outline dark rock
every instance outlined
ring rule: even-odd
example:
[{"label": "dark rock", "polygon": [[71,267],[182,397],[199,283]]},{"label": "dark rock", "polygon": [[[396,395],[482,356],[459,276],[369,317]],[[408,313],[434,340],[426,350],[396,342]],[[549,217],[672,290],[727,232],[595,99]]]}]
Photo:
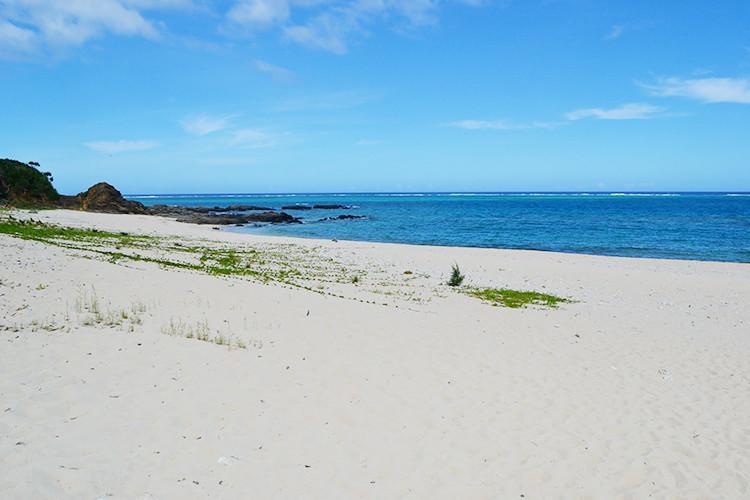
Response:
[{"label": "dark rock", "polygon": [[273,208],[259,206],[249,205],[230,205],[226,207],[215,207],[210,211],[215,212],[230,212],[257,211],[273,211]]},{"label": "dark rock", "polygon": [[254,214],[240,214],[206,215],[197,213],[177,216],[176,220],[183,222],[197,224],[233,225],[243,225],[252,222],[258,222],[278,224],[279,223],[301,223],[300,220],[284,212],[262,212]]},{"label": "dark rock", "polygon": [[364,219],[368,217],[363,215],[357,215],[343,214],[336,216],[332,217],[328,217],[322,218],[317,221],[321,222],[326,221],[341,220]]},{"label": "dark rock", "polygon": [[69,196],[62,196],[58,202],[59,206],[63,208],[69,208],[94,212],[133,214],[144,214],[148,213],[143,204],[135,201],[126,200],[118,190],[108,183],[101,182],[94,185],[87,190],[73,197]]},{"label": "dark rock", "polygon": [[282,210],[311,210],[312,208],[311,206],[307,205],[286,205],[281,207]]},{"label": "dark rock", "polygon": [[312,208],[319,209],[351,209],[352,207],[350,206],[334,204],[315,204]]}]

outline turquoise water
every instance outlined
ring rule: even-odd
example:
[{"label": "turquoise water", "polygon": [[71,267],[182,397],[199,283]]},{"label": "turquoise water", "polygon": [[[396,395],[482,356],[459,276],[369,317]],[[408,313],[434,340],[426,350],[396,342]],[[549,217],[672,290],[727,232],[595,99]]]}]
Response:
[{"label": "turquoise water", "polygon": [[[354,206],[348,210],[313,210],[288,212],[303,219],[304,224],[233,227],[228,230],[259,234],[439,245],[527,249],[622,256],[750,262],[750,193],[419,193],[403,194],[371,193],[367,194],[279,194],[177,195],[127,196],[148,205],[160,203],[190,206],[210,206],[235,204],[260,205],[278,209],[283,205],[302,204],[337,204]],[[319,219],[342,214],[363,215],[364,219],[323,221]]]}]

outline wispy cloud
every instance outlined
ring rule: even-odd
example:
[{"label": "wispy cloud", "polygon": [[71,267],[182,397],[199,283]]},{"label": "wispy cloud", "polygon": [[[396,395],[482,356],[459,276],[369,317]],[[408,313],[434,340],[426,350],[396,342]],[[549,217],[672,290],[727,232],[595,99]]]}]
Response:
[{"label": "wispy cloud", "polygon": [[647,104],[639,103],[630,103],[614,108],[605,109],[603,108],[593,108],[581,109],[570,112],[564,116],[569,120],[578,120],[590,118],[604,120],[628,120],[647,119],[652,118],[663,112],[663,108]]},{"label": "wispy cloud", "polygon": [[296,25],[284,27],[284,33],[287,38],[299,44],[310,48],[319,49],[341,55],[345,54],[348,49],[346,40],[349,34],[359,29],[359,23],[356,18],[349,15],[324,13],[316,17],[304,25]]},{"label": "wispy cloud", "polygon": [[750,104],[750,79],[744,78],[710,78],[688,79],[672,77],[659,79],[655,84],[640,84],[653,95],[660,96],[674,96],[690,98],[709,103],[731,103]]},{"label": "wispy cloud", "polygon": [[293,72],[285,68],[278,66],[256,58],[255,63],[256,69],[261,72],[269,75],[277,81],[288,82],[294,80],[295,76]]},{"label": "wispy cloud", "polygon": [[7,21],[0,20],[0,55],[5,53],[9,54],[26,53],[31,52],[34,48],[37,42],[37,35],[33,31],[19,27]]},{"label": "wispy cloud", "polygon": [[5,18],[3,30],[6,34],[0,41],[8,41],[7,33],[14,32],[18,35],[18,30],[24,30],[24,42],[20,47],[16,43],[16,48],[28,51],[35,48],[80,45],[91,39],[106,33],[112,33],[120,35],[139,36],[154,39],[159,35],[157,28],[138,11],[137,6],[122,0],[74,1],[44,0],[5,0],[0,5],[0,14]]},{"label": "wispy cloud", "polygon": [[517,130],[540,129],[549,129],[558,127],[564,124],[557,122],[540,122],[518,123],[510,122],[503,120],[484,120],[466,119],[445,123],[444,125],[450,127],[458,128],[468,130]]},{"label": "wispy cloud", "polygon": [[139,37],[155,40],[161,38],[164,23],[147,18],[145,11],[172,9],[195,10],[196,6],[191,0],[3,0],[0,3],[0,55],[28,55],[39,54],[85,44],[89,40],[109,34]]},{"label": "wispy cloud", "polygon": [[288,0],[238,0],[229,11],[227,15],[228,19],[235,23],[256,28],[261,27],[266,27],[281,22],[285,21],[289,18],[290,10],[290,6]]},{"label": "wispy cloud", "polygon": [[234,131],[232,135],[232,141],[233,145],[252,149],[273,147],[273,146],[277,145],[281,137],[280,135],[267,132],[261,129],[253,128],[246,128]]},{"label": "wispy cloud", "polygon": [[605,36],[605,40],[615,40],[621,37],[623,34],[625,30],[624,26],[620,25],[613,25],[609,33]]},{"label": "wispy cloud", "polygon": [[142,151],[152,149],[158,146],[158,142],[147,140],[118,140],[116,141],[95,141],[84,143],[86,147],[94,151],[107,154],[115,154],[127,152]]},{"label": "wispy cloud", "polygon": [[196,115],[185,118],[180,123],[184,130],[195,135],[205,135],[225,129],[230,125],[231,115],[213,116],[203,114],[201,115]]},{"label": "wispy cloud", "polygon": [[[249,30],[267,29],[276,26],[280,29],[286,39],[309,48],[322,50],[337,54],[346,54],[352,37],[368,35],[368,27],[379,21],[385,21],[398,31],[437,23],[440,0],[360,0],[345,2],[325,0],[236,0],[227,15],[228,22],[236,28],[245,28]],[[482,0],[461,0],[464,5],[478,7],[486,3]]]}]

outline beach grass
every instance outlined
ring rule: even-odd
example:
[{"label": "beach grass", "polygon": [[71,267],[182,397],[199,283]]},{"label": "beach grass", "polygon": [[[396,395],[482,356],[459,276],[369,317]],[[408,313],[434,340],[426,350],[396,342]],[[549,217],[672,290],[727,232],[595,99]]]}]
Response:
[{"label": "beach grass", "polygon": [[472,296],[493,304],[511,308],[523,308],[530,305],[551,308],[557,308],[561,304],[574,302],[571,299],[534,291],[525,291],[502,288],[481,288],[467,290],[466,293]]}]

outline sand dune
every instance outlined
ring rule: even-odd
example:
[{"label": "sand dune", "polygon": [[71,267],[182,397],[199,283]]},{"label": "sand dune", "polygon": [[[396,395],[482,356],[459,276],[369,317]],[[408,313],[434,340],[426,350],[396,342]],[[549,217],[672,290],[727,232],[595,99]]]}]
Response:
[{"label": "sand dune", "polygon": [[[750,265],[740,264],[619,258],[534,252],[288,239],[242,235],[145,216],[51,211],[19,215],[66,225],[160,236],[261,252],[301,262],[307,288],[167,268],[148,262],[109,259],[98,254],[0,235],[0,498],[465,498],[748,498],[750,475]],[[495,307],[443,285],[454,261],[467,274],[467,285],[539,290],[576,300],[557,309]],[[357,283],[335,278],[346,273],[360,276]]]}]

